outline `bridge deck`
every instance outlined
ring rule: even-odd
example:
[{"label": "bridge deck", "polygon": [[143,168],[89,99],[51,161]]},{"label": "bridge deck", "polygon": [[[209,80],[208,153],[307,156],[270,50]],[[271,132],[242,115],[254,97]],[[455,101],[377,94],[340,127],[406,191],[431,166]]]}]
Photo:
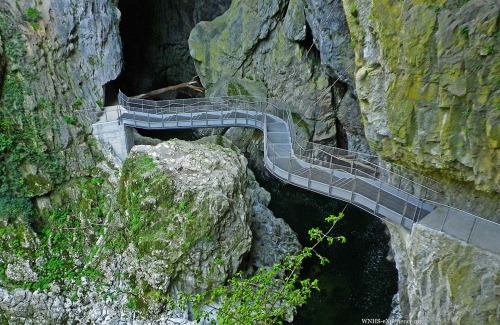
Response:
[{"label": "bridge deck", "polygon": [[[338,154],[327,153],[329,149],[305,148],[295,139],[291,139],[294,133],[291,115],[287,110],[278,109],[267,102],[247,102],[231,98],[225,100],[197,99],[178,102],[170,100],[166,103],[131,99],[120,93],[120,104],[127,109],[119,111],[118,118],[120,122],[129,127],[148,129],[170,129],[237,126],[257,128],[264,132],[264,165],[272,174],[286,182],[312,191],[351,203],[388,222],[399,224],[410,230],[417,221],[429,227],[496,253],[500,254],[500,225],[465,212],[417,196],[391,184],[381,178],[388,172],[364,159],[360,159],[360,154],[352,152],[339,152],[339,149],[330,150]],[[417,188],[420,184],[410,183],[410,188]]]}]

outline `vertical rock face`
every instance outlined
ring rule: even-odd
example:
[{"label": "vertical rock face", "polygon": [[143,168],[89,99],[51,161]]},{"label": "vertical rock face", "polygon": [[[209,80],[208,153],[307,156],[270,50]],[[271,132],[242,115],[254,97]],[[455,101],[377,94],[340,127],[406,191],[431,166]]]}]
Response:
[{"label": "vertical rock face", "polygon": [[[356,86],[365,122],[365,131],[372,148],[385,159],[426,171],[437,177],[447,178],[470,183],[469,191],[475,189],[499,194],[500,188],[500,151],[498,147],[497,131],[500,105],[499,86],[500,62],[496,45],[499,41],[498,26],[499,3],[493,0],[449,1],[428,2],[371,0],[343,0],[356,55]],[[498,210],[498,195],[487,204],[485,209],[478,208],[479,213],[488,215],[488,210]],[[467,200],[461,196],[462,203]]]},{"label": "vertical rock face", "polygon": [[421,225],[416,225],[411,235],[393,226],[389,226],[392,246],[395,251],[396,262],[400,276],[400,297],[403,316],[408,319],[420,321],[424,324],[496,324],[500,323],[499,299],[500,295],[500,256],[488,252],[465,244],[436,231]]},{"label": "vertical rock face", "polygon": [[336,76],[349,85],[354,87],[354,52],[351,46],[351,40],[347,23],[341,1],[309,0],[304,0],[306,7],[306,17],[321,56],[321,63],[327,66],[332,76]]},{"label": "vertical rock face", "polygon": [[[498,25],[499,6],[497,1],[483,0],[459,1],[428,1],[342,0],[356,55],[355,83],[364,123],[365,132],[371,147],[383,158],[411,168],[441,181],[441,188],[451,204],[499,222],[500,155],[495,138],[495,129],[500,110],[499,84],[500,62],[495,44],[499,42]],[[393,247],[399,272],[401,306],[404,316],[428,324],[440,323],[495,324],[500,322],[500,316],[498,307],[500,275],[499,257],[486,251],[468,245],[418,224],[410,234],[390,226]]]},{"label": "vertical rock face", "polygon": [[97,108],[103,99],[102,85],[117,76],[121,68],[121,46],[118,33],[118,12],[111,2],[106,0],[80,1],[26,1],[20,2],[7,0],[0,3],[0,32],[3,44],[4,80],[1,92],[0,111],[2,122],[0,129],[0,155],[3,161],[0,165],[1,193],[0,215],[30,215],[30,204],[25,198],[44,195],[69,178],[88,175],[95,162],[92,147],[87,141],[86,125],[88,121],[86,117],[74,112],[86,108]]},{"label": "vertical rock face", "polygon": [[78,202],[66,210],[51,214],[38,235],[25,221],[11,222],[0,219],[0,320],[11,323],[51,324],[64,322],[105,323],[124,322],[132,317],[142,324],[188,324],[187,315],[171,309],[166,299],[181,291],[196,292],[219,285],[238,270],[272,266],[283,259],[285,254],[301,249],[295,234],[281,219],[276,219],[265,206],[269,201],[269,194],[256,183],[244,157],[231,149],[212,144],[193,143],[176,140],[162,143],[155,146],[135,146],[123,167],[120,179],[111,175],[121,173],[105,164],[101,166],[109,175],[109,179],[96,178],[81,180],[58,190],[50,199],[54,206],[67,206],[67,202]]},{"label": "vertical rock face", "polygon": [[349,127],[359,122],[359,107],[356,101],[352,100],[353,66],[352,59],[354,55],[349,45],[349,38],[341,5],[319,1],[275,0],[270,2],[259,1],[248,3],[241,1],[233,1],[228,11],[223,15],[210,22],[202,22],[192,30],[189,40],[190,52],[195,61],[197,70],[202,82],[208,89],[208,95],[256,95],[280,98],[287,102],[294,113],[296,120],[310,139],[335,144],[339,138],[349,138],[348,144],[338,143],[349,147],[368,151],[368,146],[359,128]]},{"label": "vertical rock face", "polygon": [[120,81],[120,87],[125,91],[131,94],[145,92],[150,90],[191,80],[196,74],[192,60],[190,56],[187,41],[190,32],[196,23],[205,20],[211,20],[220,15],[229,7],[230,0],[198,0],[194,1],[182,0],[169,1],[153,0],[142,1],[128,0],[120,0],[119,7],[123,14],[120,26],[122,32],[124,47],[125,66]]}]

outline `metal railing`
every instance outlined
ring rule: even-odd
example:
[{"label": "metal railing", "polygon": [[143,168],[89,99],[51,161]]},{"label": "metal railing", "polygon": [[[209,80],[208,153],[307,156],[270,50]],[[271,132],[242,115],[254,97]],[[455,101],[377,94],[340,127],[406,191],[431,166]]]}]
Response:
[{"label": "metal railing", "polygon": [[304,141],[296,136],[297,132],[290,111],[283,103],[268,99],[250,98],[242,96],[155,101],[132,99],[119,92],[119,107],[92,119],[101,122],[113,120],[135,128],[162,129],[240,126],[258,128],[264,132],[264,164],[271,173],[288,183],[349,202],[388,222],[401,225],[410,230],[416,222],[464,241],[500,254],[500,224],[479,217],[467,212],[436,202],[439,197],[439,189],[421,184],[413,180],[384,168],[379,165],[378,157],[356,152]]}]

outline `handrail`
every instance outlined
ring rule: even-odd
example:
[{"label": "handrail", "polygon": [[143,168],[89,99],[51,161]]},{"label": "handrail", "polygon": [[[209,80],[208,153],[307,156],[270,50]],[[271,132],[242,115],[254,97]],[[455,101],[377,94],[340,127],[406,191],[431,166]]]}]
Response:
[{"label": "handrail", "polygon": [[[289,110],[278,105],[276,100],[243,96],[233,96],[211,97],[171,100],[163,100],[157,101],[142,99],[137,99],[129,98],[120,91],[119,98],[123,103],[141,103],[141,111],[152,109],[157,114],[159,109],[175,106],[177,108],[179,104],[183,107],[187,106],[194,109],[193,106],[204,104],[214,105],[214,101],[225,102],[228,107],[230,101],[246,104],[259,103],[264,103],[273,107],[275,112],[280,111],[287,115],[286,119],[289,127],[298,128],[292,121],[291,115]],[[400,180],[399,185],[400,187],[403,179],[408,184],[412,184],[420,188],[425,189],[425,193],[433,193],[438,196],[439,191],[433,188],[426,186],[407,177],[398,174],[368,160],[369,159],[379,157],[364,153],[328,146],[307,141],[301,139],[304,143],[331,149],[338,152],[343,152],[347,154],[352,154],[365,157],[357,160],[362,161],[366,164],[374,166],[390,175],[396,175]],[[297,137],[292,137],[293,145],[299,145],[305,150],[310,150],[301,146]],[[289,130],[291,135],[295,134],[294,130]],[[399,168],[407,169],[399,165],[393,164]],[[332,154],[326,152],[324,153],[333,156]]]},{"label": "handrail", "polygon": [[[160,101],[140,100],[129,98],[119,92],[118,120],[135,127],[162,128],[236,126],[247,126],[261,129],[264,133],[264,165],[276,176],[286,182],[323,194],[347,201],[389,222],[401,224],[407,229],[411,229],[415,223],[421,222],[435,229],[500,254],[500,238],[491,240],[481,234],[488,233],[493,228],[496,234],[500,233],[500,224],[479,217],[465,211],[430,200],[427,195],[438,196],[438,191],[387,169],[369,160],[379,161],[377,157],[343,149],[335,148],[298,139],[290,110],[281,103],[268,99],[250,98],[243,96]],[[426,218],[432,212],[434,217]],[[122,112],[121,107],[129,109]],[[456,224],[463,225],[456,229]],[[275,143],[279,139],[279,144]]]}]

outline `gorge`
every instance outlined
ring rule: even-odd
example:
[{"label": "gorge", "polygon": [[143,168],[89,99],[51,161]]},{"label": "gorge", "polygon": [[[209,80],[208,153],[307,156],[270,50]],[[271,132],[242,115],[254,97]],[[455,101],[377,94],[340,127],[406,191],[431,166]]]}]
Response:
[{"label": "gorge", "polygon": [[[153,323],[187,315],[167,315],[160,301],[151,299],[174,287],[193,291],[193,282],[202,288],[212,286],[237,270],[251,246],[250,216],[257,205],[266,206],[268,194],[253,185],[243,157],[213,145],[192,148],[188,143],[157,144],[155,149],[136,146],[123,166],[91,135],[90,122],[76,111],[102,107],[117,87],[134,94],[156,87],[187,81],[197,72],[208,96],[243,95],[277,98],[289,103],[298,126],[309,140],[379,155],[389,167],[401,173],[398,164],[438,181],[448,203],[496,222],[500,221],[499,130],[499,104],[498,5],[494,0],[436,1],[295,0],[251,1],[173,1],[166,5],[152,0],[138,6],[132,1],[7,1],[0,4],[0,72],[2,82],[0,144],[0,206],[2,247],[0,257],[0,321],[36,323],[42,317],[53,323],[73,322],[77,318],[103,323],[135,317]],[[494,324],[500,322],[500,257],[419,225],[410,233],[398,227],[388,226],[399,278],[399,298],[403,318],[433,323]],[[200,179],[200,186],[190,192],[171,176],[164,178],[151,171],[162,170],[162,159],[174,163],[173,157],[208,157],[213,150],[215,157],[201,161],[185,158],[176,169],[200,172],[193,164],[209,164],[214,172],[226,169],[233,179],[216,188],[234,188],[222,194],[211,215],[242,221],[219,232],[208,232],[185,243],[186,234],[176,236],[165,218],[165,235],[152,231],[157,225],[149,221],[173,214],[187,219],[191,212],[205,215],[186,202],[203,197],[212,181]],[[260,135],[254,131],[231,129],[224,133],[253,161],[258,161]],[[178,244],[185,248],[184,266],[161,244],[163,236],[183,238]],[[71,232],[60,252],[47,250],[56,234],[65,237],[57,228],[84,228],[83,233]],[[204,245],[219,237],[239,239],[208,250]],[[174,184],[180,196],[149,195]],[[82,270],[75,273],[50,274],[50,266],[62,262],[67,266],[55,270]],[[148,199],[144,205],[136,206],[134,196]],[[158,251],[146,251],[148,241],[158,246]],[[287,225],[275,226],[290,235]],[[228,247],[235,254],[225,260]],[[165,264],[176,268],[164,272]]]}]

